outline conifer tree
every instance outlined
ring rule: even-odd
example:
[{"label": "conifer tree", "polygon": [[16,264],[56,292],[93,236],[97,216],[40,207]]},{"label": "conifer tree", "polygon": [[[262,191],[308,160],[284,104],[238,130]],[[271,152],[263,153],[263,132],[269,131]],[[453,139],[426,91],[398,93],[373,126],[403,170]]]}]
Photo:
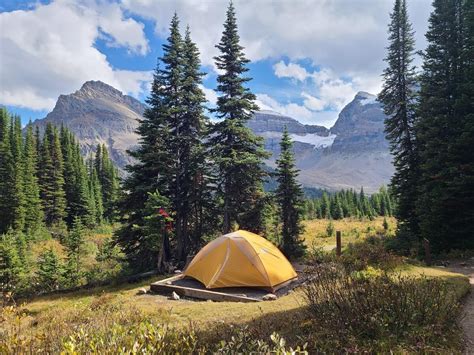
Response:
[{"label": "conifer tree", "polygon": [[36,230],[43,224],[43,219],[44,217],[40,197],[40,192],[37,174],[37,163],[38,155],[36,149],[37,146],[35,138],[33,134],[33,129],[30,122],[26,129],[25,144],[24,148],[23,161],[24,185],[24,197],[25,219],[25,230],[27,234]]},{"label": "conifer tree", "polygon": [[61,286],[63,269],[62,264],[59,258],[52,248],[51,248],[44,251],[40,256],[37,263],[38,268],[37,273],[38,281],[41,286],[41,290],[51,291],[58,290]]},{"label": "conifer tree", "polygon": [[280,212],[280,218],[282,225],[282,248],[286,256],[291,257],[301,257],[304,253],[304,242],[300,239],[300,235],[303,231],[302,218],[302,204],[303,192],[301,186],[297,181],[298,171],[295,166],[294,154],[292,150],[292,142],[285,127],[280,144],[281,152],[277,162],[277,167],[275,173],[279,184],[275,192],[276,197]]},{"label": "conifer tree", "polygon": [[15,217],[15,199],[11,197],[16,195],[15,174],[15,164],[11,148],[10,139],[10,119],[6,109],[4,108],[0,108],[0,233],[5,233],[13,225]]},{"label": "conifer tree", "polygon": [[429,239],[435,251],[462,247],[472,239],[464,226],[457,224],[460,214],[472,220],[472,216],[467,217],[472,209],[460,202],[458,194],[453,194],[450,189],[454,182],[468,181],[473,172],[465,174],[464,170],[465,166],[459,166],[456,151],[453,147],[453,142],[459,140],[459,132],[458,128],[463,116],[457,109],[458,99],[462,97],[463,67],[462,51],[463,47],[463,21],[462,0],[435,0],[429,22],[429,28],[426,34],[428,45],[424,55],[420,94],[419,119],[416,127],[417,139],[420,152],[420,160],[421,176],[419,186],[420,192],[417,207],[420,223],[421,237]]},{"label": "conifer tree", "polygon": [[449,208],[457,212],[450,215],[451,219],[449,223],[452,227],[450,236],[453,240],[449,247],[462,249],[467,248],[474,249],[474,239],[472,235],[472,227],[474,223],[474,155],[471,150],[474,145],[474,1],[464,1],[460,10],[461,51],[460,56],[460,78],[457,86],[459,95],[456,99],[455,108],[456,121],[453,125],[454,137],[450,143],[450,162],[452,177],[448,182],[448,191],[450,197]]},{"label": "conifer tree", "polygon": [[14,192],[10,197],[14,215],[12,226],[15,230],[20,231],[24,230],[25,218],[25,200],[24,193],[23,150],[23,144],[21,124],[21,120],[19,116],[15,116],[11,118],[10,131],[10,144],[12,153],[14,168]]},{"label": "conifer tree", "polygon": [[[176,127],[183,113],[181,104],[182,100],[181,86],[182,82],[182,40],[179,30],[179,21],[176,14],[171,21],[170,30],[170,35],[163,47],[164,54],[159,60],[154,76],[150,96],[146,101],[149,107],[145,112],[137,130],[139,137],[139,147],[134,151],[128,153],[136,160],[136,164],[126,167],[129,174],[122,187],[127,193],[120,203],[122,214],[122,228],[117,232],[116,240],[127,255],[132,265],[138,269],[145,269],[156,265],[156,251],[146,247],[151,236],[146,233],[144,217],[148,214],[143,203],[148,199],[150,193],[158,191],[161,196],[170,196],[171,189],[176,189],[177,184],[173,175],[176,171],[176,167],[173,161],[175,157],[170,154],[170,150],[176,149]],[[165,257],[170,257],[170,253],[165,253]],[[163,260],[164,264],[170,260]],[[173,132],[170,131],[174,124]]]},{"label": "conifer tree", "polygon": [[246,229],[245,221],[242,221],[242,215],[250,210],[258,213],[259,204],[256,197],[262,190],[262,181],[265,175],[262,165],[262,161],[267,155],[263,148],[262,139],[256,136],[252,132],[245,124],[252,117],[253,111],[258,109],[255,103],[255,95],[243,85],[252,79],[243,75],[249,70],[245,66],[249,61],[245,57],[237,30],[237,22],[233,5],[231,2],[227,10],[227,15],[221,40],[217,47],[221,54],[215,58],[217,68],[223,72],[217,78],[218,85],[216,91],[219,95],[215,112],[216,116],[221,120],[213,126],[210,142],[213,149],[213,157],[217,165],[218,187],[218,196],[223,200],[223,232],[228,233],[236,222],[241,228]]},{"label": "conifer tree", "polygon": [[76,216],[74,219],[72,226],[65,244],[67,251],[67,261],[65,267],[65,275],[69,284],[68,287],[73,287],[78,285],[81,274],[81,256],[85,238],[84,233],[84,227],[82,223],[80,218]]},{"label": "conifer tree", "polygon": [[21,260],[19,256],[16,244],[12,233],[8,233],[0,235],[0,280],[1,288],[6,291],[11,291],[18,282],[21,276],[23,269]]},{"label": "conifer tree", "polygon": [[40,166],[40,189],[44,212],[47,225],[60,224],[66,216],[66,202],[64,189],[63,162],[63,158],[61,150],[59,137],[57,129],[48,123],[46,127],[41,149]]},{"label": "conifer tree", "polygon": [[117,213],[117,203],[119,187],[118,174],[116,169],[109,157],[107,148],[102,144],[98,144],[96,150],[94,165],[101,188],[104,214],[104,218],[110,222],[115,220]]},{"label": "conifer tree", "polygon": [[412,63],[414,51],[414,35],[407,11],[406,0],[395,0],[389,27],[389,44],[387,56],[385,60],[388,65],[383,74],[384,81],[383,88],[378,98],[383,105],[384,112],[387,116],[385,123],[385,130],[392,154],[395,171],[391,180],[391,184],[399,202],[397,216],[399,225],[400,237],[406,238],[418,234],[418,224],[415,206],[416,201],[418,170],[418,163],[414,127],[416,117],[415,108],[415,101],[416,79],[415,68]]},{"label": "conifer tree", "polygon": [[[183,69],[182,92],[183,98],[182,102],[183,114],[175,133],[176,173],[176,189],[173,202],[176,213],[175,220],[175,230],[177,242],[177,260],[184,260],[189,250],[191,241],[195,244],[199,242],[203,232],[203,210],[210,201],[208,186],[208,173],[203,142],[206,138],[207,119],[204,115],[204,105],[206,101],[204,93],[201,88],[203,74],[200,70],[199,50],[191,38],[189,27],[187,27],[183,43]],[[195,211],[201,214],[192,213]]]}]

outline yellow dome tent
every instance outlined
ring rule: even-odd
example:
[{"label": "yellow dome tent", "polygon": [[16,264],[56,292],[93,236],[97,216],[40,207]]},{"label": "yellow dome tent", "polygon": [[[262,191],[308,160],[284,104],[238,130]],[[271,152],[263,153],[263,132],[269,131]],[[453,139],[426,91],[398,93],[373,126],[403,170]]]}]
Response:
[{"label": "yellow dome tent", "polygon": [[222,236],[208,243],[192,260],[184,272],[184,275],[197,279],[207,288],[240,287],[265,287],[273,291],[284,285],[288,281],[297,277],[295,270],[283,254],[269,241],[251,232],[240,230]]}]

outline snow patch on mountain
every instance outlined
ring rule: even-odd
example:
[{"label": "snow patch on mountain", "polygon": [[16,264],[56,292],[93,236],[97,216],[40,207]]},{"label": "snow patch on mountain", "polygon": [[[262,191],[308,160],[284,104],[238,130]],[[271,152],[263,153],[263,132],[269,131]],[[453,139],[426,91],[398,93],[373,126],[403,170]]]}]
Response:
[{"label": "snow patch on mountain", "polygon": [[317,134],[307,134],[303,135],[295,134],[290,134],[291,139],[294,141],[311,144],[312,145],[316,148],[324,148],[328,147],[332,145],[336,137],[336,135],[335,134],[331,134],[327,136],[321,136]]}]

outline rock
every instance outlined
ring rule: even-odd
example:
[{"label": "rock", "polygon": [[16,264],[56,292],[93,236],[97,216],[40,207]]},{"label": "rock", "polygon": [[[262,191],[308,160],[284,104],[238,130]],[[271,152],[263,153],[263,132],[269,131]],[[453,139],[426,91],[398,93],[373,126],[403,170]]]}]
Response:
[{"label": "rock", "polygon": [[166,281],[165,284],[167,285],[171,285],[172,284],[171,281]]},{"label": "rock", "polygon": [[133,158],[127,154],[126,150],[134,147],[137,143],[139,137],[136,132],[138,121],[142,116],[146,107],[143,103],[130,96],[126,95],[109,85],[99,81],[87,81],[77,92],[66,95],[60,95],[54,108],[45,118],[34,121],[33,126],[38,126],[43,132],[48,122],[58,126],[63,124],[73,132],[80,145],[82,155],[87,156],[94,152],[98,143],[106,144],[110,157],[123,175],[125,166],[134,162]]},{"label": "rock", "polygon": [[180,296],[175,292],[173,291],[171,295],[170,299],[175,300],[180,300]]},{"label": "rock", "polygon": [[138,295],[142,295],[147,294],[147,290],[145,288],[142,288],[138,289],[137,293]]},{"label": "rock", "polygon": [[270,301],[277,300],[277,296],[274,294],[268,294],[264,296],[263,295],[262,300],[266,301]]},{"label": "rock", "polygon": [[174,271],[174,274],[180,274],[183,272],[181,270],[177,269]]}]

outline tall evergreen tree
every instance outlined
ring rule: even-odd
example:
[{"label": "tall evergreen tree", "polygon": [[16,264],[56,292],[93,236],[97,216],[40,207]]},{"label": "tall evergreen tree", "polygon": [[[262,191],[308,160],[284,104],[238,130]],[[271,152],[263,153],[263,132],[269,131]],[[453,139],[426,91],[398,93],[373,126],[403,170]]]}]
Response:
[{"label": "tall evergreen tree", "polygon": [[451,193],[450,189],[454,182],[467,181],[463,178],[473,174],[464,175],[463,166],[458,166],[457,154],[453,148],[459,137],[458,126],[464,116],[457,110],[457,100],[462,96],[461,87],[463,80],[463,61],[462,57],[463,41],[463,27],[462,0],[435,0],[429,22],[429,28],[426,36],[428,45],[424,55],[423,72],[421,79],[419,118],[416,128],[420,157],[421,178],[419,183],[420,191],[417,210],[419,215],[421,236],[431,241],[435,251],[461,247],[471,240],[463,226],[457,225],[460,214],[471,220],[473,216],[467,217],[472,211],[472,206],[463,211],[464,204],[458,200],[459,195]]},{"label": "tall evergreen tree", "polygon": [[62,223],[66,215],[66,202],[64,189],[63,160],[60,143],[59,136],[57,129],[48,123],[46,127],[41,149],[40,164],[40,188],[43,207],[46,222],[48,226],[55,224]]},{"label": "tall evergreen tree", "polygon": [[24,185],[24,197],[25,219],[25,231],[28,233],[37,230],[43,223],[43,219],[44,217],[41,204],[40,196],[40,192],[38,180],[37,163],[38,155],[36,149],[37,145],[31,124],[29,124],[26,129],[25,144],[24,148],[23,161]]},{"label": "tall evergreen tree", "polygon": [[414,35],[407,11],[406,0],[395,0],[389,27],[389,42],[388,53],[385,59],[388,65],[383,74],[384,83],[383,88],[377,99],[383,104],[384,111],[387,116],[385,123],[385,130],[392,154],[395,171],[390,181],[399,203],[397,213],[399,224],[399,237],[406,238],[418,234],[418,224],[415,206],[417,193],[418,162],[415,138],[414,125],[416,116],[415,111],[415,99],[416,79],[415,68],[412,63],[414,51]]},{"label": "tall evergreen tree", "polygon": [[104,218],[110,222],[115,220],[117,213],[117,205],[119,186],[118,174],[116,169],[109,157],[107,148],[102,144],[98,144],[97,146],[94,165],[101,188],[104,213]]},{"label": "tall evergreen tree", "polygon": [[5,233],[13,225],[15,217],[14,200],[12,197],[16,195],[15,174],[15,163],[11,149],[10,138],[10,118],[6,109],[4,108],[0,108],[0,233]]},{"label": "tall evergreen tree", "polygon": [[258,109],[255,103],[255,95],[243,85],[252,79],[243,75],[248,71],[246,65],[250,62],[245,57],[238,33],[235,12],[232,2],[227,9],[227,15],[221,40],[217,47],[221,54],[215,58],[217,68],[223,72],[217,76],[218,85],[216,91],[219,95],[215,112],[220,121],[213,126],[210,142],[213,148],[213,157],[217,163],[218,193],[223,202],[223,231],[228,232],[232,229],[232,225],[236,223],[245,230],[248,226],[243,218],[250,210],[259,213],[256,209],[261,207],[256,196],[262,193],[262,179],[266,175],[262,167],[262,161],[267,155],[263,148],[262,139],[256,136],[245,124],[252,117],[253,111]]},{"label": "tall evergreen tree", "polygon": [[292,150],[292,142],[286,128],[285,129],[280,144],[281,152],[277,162],[277,167],[275,173],[279,184],[275,192],[276,197],[280,212],[280,218],[282,225],[282,248],[285,254],[289,257],[299,257],[303,255],[304,251],[304,242],[300,239],[300,235],[303,231],[302,219],[303,193],[301,186],[297,181],[298,171],[295,166],[294,154]]},{"label": "tall evergreen tree", "polygon": [[474,1],[464,1],[462,10],[461,27],[461,40],[460,69],[461,73],[458,88],[459,95],[455,103],[456,117],[456,122],[454,123],[455,137],[450,143],[452,178],[448,183],[449,194],[453,202],[448,206],[456,211],[449,223],[453,226],[452,236],[455,241],[453,247],[464,248],[474,248],[474,239],[472,235],[472,227],[474,223],[474,155],[472,151],[474,144]]},{"label": "tall evergreen tree", "polygon": [[21,120],[19,116],[14,116],[11,121],[10,128],[10,143],[14,166],[14,192],[10,197],[11,202],[13,209],[14,217],[12,226],[15,230],[20,231],[24,229],[25,219],[25,207],[24,184],[23,177],[24,179],[23,158],[23,140],[22,135]]},{"label": "tall evergreen tree", "polygon": [[[171,189],[176,189],[178,182],[173,178],[176,168],[170,150],[176,149],[176,135],[180,134],[176,129],[183,112],[181,104],[182,100],[182,94],[181,87],[183,78],[182,73],[182,39],[179,33],[179,21],[176,14],[171,21],[170,30],[170,35],[163,47],[164,54],[159,60],[154,76],[150,95],[146,102],[149,106],[140,122],[137,132],[140,136],[138,149],[128,153],[137,160],[135,164],[127,167],[129,174],[122,186],[127,193],[121,201],[122,219],[122,227],[117,233],[116,240],[127,255],[131,263],[135,268],[142,269],[153,267],[156,263],[157,257],[156,251],[146,247],[151,236],[146,231],[144,218],[148,213],[145,209],[144,202],[148,200],[150,194],[158,191],[161,196],[170,196]],[[169,238],[169,234],[163,234],[162,238]],[[168,246],[171,244],[167,241],[163,245]],[[165,256],[169,257],[170,253],[166,251]],[[170,260],[163,260],[164,264]]]},{"label": "tall evergreen tree", "polygon": [[196,215],[193,211],[201,211],[209,196],[204,196],[207,189],[207,172],[203,142],[205,138],[207,119],[204,115],[205,96],[201,88],[203,74],[200,70],[199,50],[193,41],[188,27],[183,41],[182,78],[181,86],[183,114],[173,134],[174,142],[175,166],[176,170],[175,175],[176,188],[173,194],[173,201],[175,213],[175,230],[177,242],[177,260],[185,260],[191,242],[198,242],[202,232],[202,216]]}]

